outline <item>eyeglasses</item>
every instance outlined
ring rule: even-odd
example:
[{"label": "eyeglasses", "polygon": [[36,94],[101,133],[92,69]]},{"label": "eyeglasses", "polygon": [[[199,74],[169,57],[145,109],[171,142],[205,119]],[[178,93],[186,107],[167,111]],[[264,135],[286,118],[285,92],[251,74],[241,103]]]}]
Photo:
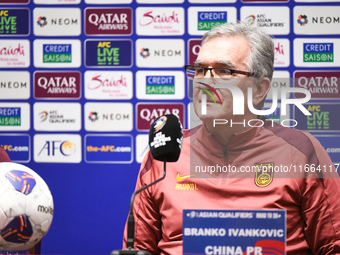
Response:
[{"label": "eyeglasses", "polygon": [[226,68],[207,68],[199,66],[185,65],[185,68],[186,74],[189,79],[200,78],[204,78],[204,77],[209,69],[211,76],[216,78],[220,78],[224,80],[229,80],[227,79],[233,78],[232,77],[234,73],[250,76],[254,75],[250,72],[242,71]]}]

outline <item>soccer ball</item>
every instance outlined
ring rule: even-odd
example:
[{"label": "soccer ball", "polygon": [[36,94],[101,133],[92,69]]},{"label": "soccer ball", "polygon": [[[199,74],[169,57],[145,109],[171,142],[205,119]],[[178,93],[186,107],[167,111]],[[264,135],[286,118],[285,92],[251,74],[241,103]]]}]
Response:
[{"label": "soccer ball", "polygon": [[49,189],[46,183],[39,175],[29,168],[20,164],[4,162],[0,164],[0,250],[28,250],[40,241],[47,232],[52,222],[54,208],[53,203],[53,199]]}]

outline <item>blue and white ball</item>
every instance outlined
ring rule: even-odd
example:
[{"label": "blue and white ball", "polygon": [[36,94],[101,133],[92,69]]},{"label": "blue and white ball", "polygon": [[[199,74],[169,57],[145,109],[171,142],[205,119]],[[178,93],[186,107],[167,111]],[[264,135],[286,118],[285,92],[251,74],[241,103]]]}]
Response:
[{"label": "blue and white ball", "polygon": [[52,222],[54,209],[53,200],[50,190],[44,180],[35,172],[31,169],[20,164],[3,162],[5,163],[0,163],[0,250],[28,250],[38,243],[42,239],[49,229]]}]

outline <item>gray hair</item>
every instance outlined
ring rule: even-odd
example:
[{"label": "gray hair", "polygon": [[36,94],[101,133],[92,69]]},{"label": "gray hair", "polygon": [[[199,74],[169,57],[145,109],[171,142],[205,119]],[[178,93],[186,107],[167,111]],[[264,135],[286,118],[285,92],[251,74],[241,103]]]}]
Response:
[{"label": "gray hair", "polygon": [[[210,39],[214,37],[223,36],[240,36],[245,38],[248,42],[251,49],[249,57],[246,63],[249,69],[249,72],[252,72],[256,78],[261,78],[266,77],[271,80],[273,75],[274,67],[274,44],[272,38],[261,29],[256,26],[250,24],[246,22],[241,22],[237,23],[227,23],[217,26],[216,26],[206,33],[204,35],[202,39],[202,45]],[[262,79],[257,79],[258,81]]]}]

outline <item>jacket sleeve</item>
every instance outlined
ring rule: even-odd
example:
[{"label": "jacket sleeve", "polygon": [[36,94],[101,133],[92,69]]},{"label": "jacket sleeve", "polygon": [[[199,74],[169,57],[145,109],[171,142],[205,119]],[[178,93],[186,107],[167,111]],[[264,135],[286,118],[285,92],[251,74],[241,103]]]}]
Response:
[{"label": "jacket sleeve", "polygon": [[[305,232],[308,244],[313,252],[313,254],[340,254],[340,185],[339,176],[329,156],[317,139],[309,135],[318,161],[318,172],[319,178],[306,178],[302,196],[302,213],[305,220]],[[322,176],[319,171],[320,169],[322,173]]]},{"label": "jacket sleeve", "polygon": [[1,145],[0,147],[0,162],[11,162],[11,161],[5,150]]},{"label": "jacket sleeve", "polygon": [[[135,233],[134,248],[138,250],[145,250],[153,254],[159,254],[158,243],[161,237],[161,219],[158,207],[151,194],[152,190],[152,186],[135,195],[133,210],[135,219]],[[159,172],[154,168],[157,168],[157,164],[153,164],[153,158],[149,152],[144,159],[141,166],[136,185],[136,190],[152,182],[158,178],[155,176],[155,172]],[[123,248],[126,249],[127,233],[127,222],[126,224],[124,234],[123,244]]]}]

